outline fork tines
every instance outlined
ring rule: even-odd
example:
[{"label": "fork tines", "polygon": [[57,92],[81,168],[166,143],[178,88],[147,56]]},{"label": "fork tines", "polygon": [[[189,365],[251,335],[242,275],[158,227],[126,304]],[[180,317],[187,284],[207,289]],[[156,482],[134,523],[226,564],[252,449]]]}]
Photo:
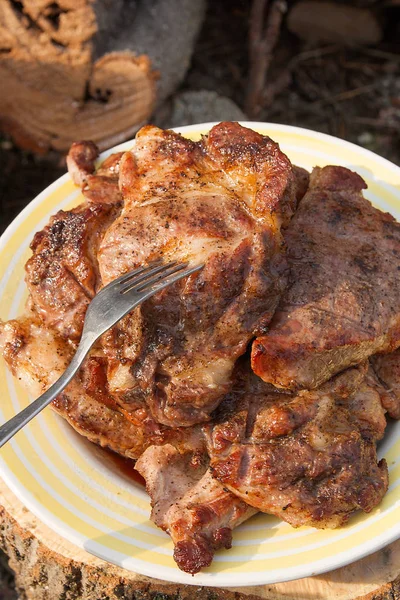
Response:
[{"label": "fork tines", "polygon": [[149,291],[160,290],[193,273],[203,268],[203,264],[188,268],[188,262],[178,263],[176,260],[169,263],[161,264],[158,262],[131,272],[122,276],[113,282],[118,284],[118,290],[120,294],[124,295],[129,292],[136,293],[145,293]]}]

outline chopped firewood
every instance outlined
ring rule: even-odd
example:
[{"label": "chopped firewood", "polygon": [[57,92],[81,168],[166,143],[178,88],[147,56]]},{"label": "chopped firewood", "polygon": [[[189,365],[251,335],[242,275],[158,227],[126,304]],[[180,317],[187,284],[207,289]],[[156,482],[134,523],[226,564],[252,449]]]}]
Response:
[{"label": "chopped firewood", "polygon": [[155,106],[174,90],[184,76],[190,60],[195,39],[203,18],[204,0],[154,0],[151,4],[143,0],[126,3],[121,0],[111,3],[107,0],[39,0],[3,0],[0,4],[0,76],[6,87],[0,97],[0,127],[12,135],[20,146],[43,153],[50,148],[65,151],[76,139],[92,139],[102,148],[111,146],[133,136],[139,127],[148,120]]}]

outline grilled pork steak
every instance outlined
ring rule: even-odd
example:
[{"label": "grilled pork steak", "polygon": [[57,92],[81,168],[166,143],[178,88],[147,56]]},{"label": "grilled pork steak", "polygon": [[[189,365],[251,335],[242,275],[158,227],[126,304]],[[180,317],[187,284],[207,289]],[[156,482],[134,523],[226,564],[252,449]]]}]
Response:
[{"label": "grilled pork steak", "polygon": [[152,521],[169,533],[175,545],[174,559],[182,570],[193,574],[210,565],[215,551],[223,547],[230,548],[232,539],[232,529],[257,512],[238,497],[225,489],[218,481],[213,478],[208,467],[208,456],[203,452],[189,451],[182,453],[169,443],[163,446],[150,446],[136,463],[136,468],[146,480],[146,488],[151,498],[152,508]]},{"label": "grilled pork steak", "polygon": [[101,283],[98,268],[97,253],[100,242],[106,230],[120,212],[121,198],[118,187],[119,162],[122,154],[111,155],[94,174],[94,161],[98,154],[97,148],[91,141],[72,145],[68,158],[68,166],[75,182],[81,184],[87,201],[69,211],[60,211],[50,219],[50,223],[41,231],[35,234],[31,247],[33,255],[26,264],[26,280],[30,294],[30,306],[40,317],[46,325],[57,330],[60,334],[69,339],[79,340],[81,334],[84,316],[88,305]]},{"label": "grilled pork steak", "polygon": [[330,166],[322,168],[315,168],[311,176],[310,185],[285,233],[290,268],[289,285],[267,331],[253,343],[252,364],[254,372],[276,387],[290,389],[315,389],[333,375],[348,367],[360,363],[376,352],[390,352],[400,344],[400,224],[390,215],[374,208],[361,194],[366,185],[359,175],[341,167]]},{"label": "grilled pork steak", "polygon": [[212,423],[204,426],[208,438],[212,473],[223,485],[251,505],[262,511],[278,516],[294,526],[308,525],[321,528],[340,526],[347,521],[352,512],[359,508],[368,512],[380,502],[387,489],[388,475],[385,460],[377,462],[375,441],[383,436],[386,422],[375,379],[370,386],[368,378],[360,384],[365,375],[365,368],[347,370],[317,390],[294,393],[280,393],[244,370],[242,379],[218,408]]},{"label": "grilled pork steak", "polygon": [[157,259],[204,263],[204,270],[165,290],[139,307],[104,337],[103,348],[109,360],[109,382],[111,391],[125,410],[140,399],[147,403],[156,421],[172,426],[187,426],[207,419],[231,384],[231,373],[236,359],[245,352],[248,342],[268,325],[285,285],[285,261],[281,253],[280,225],[288,222],[296,203],[296,184],[289,160],[270,139],[234,123],[220,123],[200,142],[194,143],[172,132],[146,126],[137,134],[134,148],[123,156],[120,167],[120,186],[124,199],[123,211],[104,236],[98,254],[103,284],[134,268]]},{"label": "grilled pork steak", "polygon": [[[129,412],[122,409],[117,405],[108,391],[104,358],[96,354],[95,348],[77,376],[53,402],[51,407],[63,417],[82,435],[91,441],[129,458],[137,459],[149,445],[169,443],[173,444],[183,452],[204,447],[203,436],[198,428],[180,428],[173,429],[160,425],[154,421],[148,408],[138,407]],[[39,396],[63,373],[73,354],[73,346],[65,341],[58,333],[45,326],[37,317],[30,315],[5,323],[0,323],[0,351],[3,355],[11,372],[32,395]]]},{"label": "grilled pork steak", "polygon": [[82,330],[84,316],[89,303],[94,296],[99,282],[96,253],[102,235],[116,216],[116,209],[113,205],[105,204],[90,205],[86,203],[68,212],[60,211],[53,217],[46,228],[36,234],[31,245],[33,255],[26,264],[26,282],[29,288],[31,308],[36,311],[46,325],[57,330],[63,336],[72,340],[79,340]]}]

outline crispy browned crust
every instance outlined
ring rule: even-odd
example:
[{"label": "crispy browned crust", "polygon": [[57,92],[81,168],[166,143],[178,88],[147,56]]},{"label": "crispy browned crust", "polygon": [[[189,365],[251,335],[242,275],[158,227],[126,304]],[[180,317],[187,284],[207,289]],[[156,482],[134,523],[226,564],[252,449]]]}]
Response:
[{"label": "crispy browned crust", "polygon": [[95,168],[95,161],[99,155],[99,150],[95,143],[91,141],[82,141],[73,143],[66,158],[68,170],[74,183],[79,186],[82,187],[88,176],[94,172]]},{"label": "crispy browned crust", "polygon": [[211,564],[215,551],[221,548],[230,549],[232,541],[232,529],[257,512],[242,500],[227,490],[213,477],[208,469],[208,458],[204,451],[200,452],[194,448],[186,453],[169,444],[160,447],[153,446],[147,449],[137,462],[136,467],[146,481],[146,488],[151,498],[152,508],[152,520],[160,527],[169,533],[175,545],[174,558],[180,569],[193,575]]},{"label": "crispy browned crust", "polygon": [[[120,186],[124,199],[124,207],[120,217],[109,228],[100,246],[99,261],[104,283],[138,266],[157,259],[205,263],[203,270],[151,299],[118,324],[104,339],[104,350],[110,360],[130,367],[131,382],[120,392],[116,390],[120,405],[128,409],[131,402],[146,401],[156,421],[172,426],[187,426],[207,420],[231,385],[230,378],[236,359],[245,352],[248,342],[269,323],[285,284],[285,261],[282,251],[281,225],[287,223],[295,207],[297,186],[289,160],[272,140],[236,123],[219,123],[199,142],[192,142],[175,133],[148,126],[138,132],[134,148],[123,156],[120,166]],[[115,371],[110,362],[110,379]]]},{"label": "crispy browned crust", "polygon": [[252,365],[255,372],[266,381],[278,387],[292,389],[315,388],[346,367],[360,363],[376,352],[390,352],[400,344],[400,280],[398,276],[400,249],[400,226],[393,217],[374,208],[361,194],[366,185],[361,177],[345,168],[331,166],[313,169],[309,188],[285,233],[291,270],[288,287],[283,296],[267,333],[254,341],[252,352]]},{"label": "crispy browned crust", "polygon": [[[129,458],[137,459],[148,446],[169,443],[174,445],[184,452],[200,445],[198,430],[189,428],[172,429],[156,423],[145,405],[133,407],[130,412],[120,408],[109,393],[107,382],[104,357],[96,355],[95,348],[84,363],[77,376],[53,402],[52,408],[70,423],[75,430],[91,441]],[[37,396],[44,392],[63,372],[71,359],[74,347],[55,331],[46,326],[35,316],[30,315],[4,323],[0,322],[0,350],[10,370],[33,395]]]},{"label": "crispy browned crust", "polygon": [[54,328],[68,339],[78,340],[82,331],[83,320],[88,304],[101,284],[98,266],[97,253],[100,242],[106,230],[119,213],[122,200],[118,187],[119,165],[123,153],[111,154],[95,172],[95,160],[98,156],[98,148],[91,142],[80,142],[72,145],[67,160],[70,174],[76,184],[81,185],[86,201],[70,211],[60,211],[50,219],[49,224],[41,231],[36,233],[31,244],[33,255],[26,264],[26,280],[30,294],[30,306],[49,327]]},{"label": "crispy browned crust", "polygon": [[294,526],[309,525],[320,528],[334,528],[344,524],[355,510],[361,509],[368,512],[380,502],[388,487],[388,473],[385,461],[377,461],[375,442],[382,437],[386,423],[378,391],[366,381],[359,386],[359,373],[354,369],[316,391],[287,394],[272,391],[268,385],[254,382],[247,376],[219,407],[212,424],[204,426],[208,439],[212,473],[221,483],[248,503],[262,511],[278,516]]},{"label": "crispy browned crust", "polygon": [[59,211],[50,221],[49,225],[35,235],[31,245],[33,255],[26,264],[26,281],[30,294],[31,306],[49,327],[56,329],[67,338],[76,340],[80,337],[85,312],[90,301],[95,294],[100,282],[96,254],[97,248],[105,231],[119,211],[113,204],[90,204],[84,203],[70,211]]},{"label": "crispy browned crust", "polygon": [[[387,371],[395,363],[378,358],[372,361],[379,379],[363,365],[346,371],[316,390],[282,394],[241,365],[231,378],[233,366],[253,336],[260,336],[253,346],[253,366],[265,379],[283,387],[315,387],[343,367],[365,359],[376,349],[390,350],[400,338],[400,325],[396,320],[398,289],[383,255],[397,252],[400,231],[392,218],[372,208],[362,197],[363,179],[340,166],[314,170],[312,175],[290,163],[274,141],[235,123],[220,123],[198,143],[148,125],[139,132],[134,152],[112,155],[95,171],[98,148],[90,141],[72,145],[67,164],[75,183],[81,186],[86,202],[69,212],[60,211],[32,241],[33,256],[26,265],[32,316],[0,326],[0,341],[6,361],[15,375],[27,374],[25,383],[43,391],[63,371],[71,353],[70,341],[78,341],[87,305],[100,286],[123,272],[156,258],[204,260],[205,270],[150,301],[118,324],[86,361],[79,374],[52,405],[85,438],[138,461],[153,502],[153,520],[170,534],[175,544],[174,558],[180,568],[192,574],[209,565],[217,548],[230,548],[233,528],[258,509],[279,516],[295,526],[338,527],[358,508],[368,512],[380,501],[388,486],[386,462],[377,462],[375,443],[385,434],[385,411],[400,417],[398,397],[393,397],[393,381]],[[340,303],[343,277],[324,263],[328,256],[346,257],[335,237],[342,236],[353,264],[338,272],[349,277],[351,291],[368,317],[368,307],[384,304],[380,297],[389,296],[392,308],[376,310],[370,318],[339,320],[341,315],[317,305],[333,287],[335,301]],[[286,240],[292,267],[291,284],[269,331],[265,332],[287,282],[281,230],[287,229]],[[186,240],[215,241],[216,250],[201,256],[204,247],[197,243],[196,254],[185,248]],[[366,248],[367,238],[383,242],[384,250]],[[371,292],[371,276],[381,277],[375,297]],[[289,310],[303,308],[302,318],[293,319]],[[126,207],[119,218],[123,194]],[[123,381],[121,389],[111,385]]]},{"label": "crispy browned crust", "polygon": [[[280,150],[279,145],[268,137],[233,122],[222,122],[211,129],[205,140],[205,147],[216,164],[227,173],[239,169],[253,175],[257,173],[264,174],[264,181],[256,175],[257,187],[254,196],[253,210],[260,219],[277,216],[277,228],[287,225],[296,208],[296,178],[288,157]],[[301,185],[305,184],[305,174],[302,172],[303,181]],[[250,177],[247,183],[251,183]]]}]

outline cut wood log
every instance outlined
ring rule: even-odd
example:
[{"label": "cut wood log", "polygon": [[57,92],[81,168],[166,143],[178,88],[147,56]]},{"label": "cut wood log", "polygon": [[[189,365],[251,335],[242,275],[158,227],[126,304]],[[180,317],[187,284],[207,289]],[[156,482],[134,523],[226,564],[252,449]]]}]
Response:
[{"label": "cut wood log", "polygon": [[0,5],[0,77],[4,87],[0,96],[0,127],[12,135],[20,146],[37,151],[45,151],[50,148],[66,151],[74,140],[91,139],[103,149],[131,137],[149,118],[155,106],[174,90],[184,76],[190,60],[196,36],[203,18],[205,0],[58,0],[1,0]]},{"label": "cut wood log", "polygon": [[161,600],[251,600],[400,600],[400,540],[384,549],[351,565],[320,576],[280,584],[224,590],[215,588],[174,584],[139,575],[109,564],[89,554],[58,536],[29,512],[0,479],[0,546],[9,557],[9,563],[16,575],[16,585],[21,597],[28,600]]}]

